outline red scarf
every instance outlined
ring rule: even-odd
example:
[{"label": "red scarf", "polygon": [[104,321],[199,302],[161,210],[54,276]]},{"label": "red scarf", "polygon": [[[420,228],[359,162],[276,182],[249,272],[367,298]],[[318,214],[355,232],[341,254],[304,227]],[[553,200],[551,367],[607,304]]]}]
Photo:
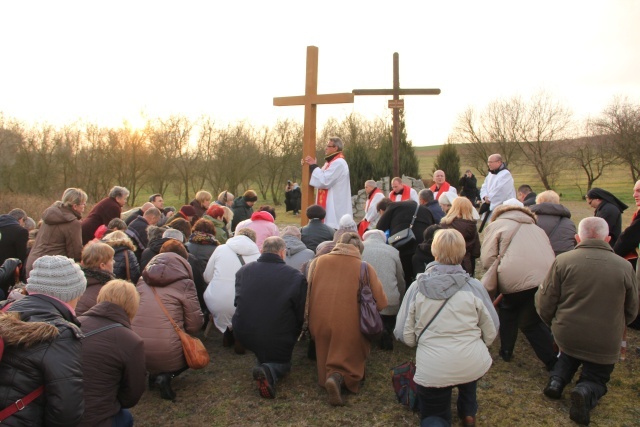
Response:
[{"label": "red scarf", "polygon": [[[364,219],[359,223],[358,228],[358,234],[359,234],[362,239],[365,232],[366,232],[370,224],[370,222],[365,219]],[[375,188],[369,195],[365,205],[365,216],[370,206],[371,201],[377,193],[382,193],[381,189]]]},{"label": "red scarf", "polygon": [[401,193],[396,193],[393,191],[391,192],[390,197],[393,202],[397,201],[395,196],[401,195],[401,200],[399,201],[404,201],[409,199],[410,198],[410,194],[411,188],[407,185],[403,185],[403,189]]},{"label": "red scarf", "polygon": [[[318,189],[317,196],[316,204],[321,205],[326,211],[327,202],[327,198],[329,189]],[[333,161],[340,158],[344,159],[344,155],[340,152],[329,160],[323,165],[322,170],[327,170],[330,166]]]},{"label": "red scarf", "polygon": [[435,199],[438,200],[440,196],[444,193],[448,192],[450,188],[450,184],[449,183],[445,181],[440,187],[438,190],[437,185],[437,184],[431,185],[430,190],[435,194],[437,191],[437,195]]}]

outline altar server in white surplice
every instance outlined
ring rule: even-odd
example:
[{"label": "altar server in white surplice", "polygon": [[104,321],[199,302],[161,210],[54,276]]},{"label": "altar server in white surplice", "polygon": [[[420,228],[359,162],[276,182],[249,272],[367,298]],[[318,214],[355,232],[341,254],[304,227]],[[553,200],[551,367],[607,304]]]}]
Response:
[{"label": "altar server in white surplice", "polygon": [[316,200],[316,204],[322,206],[326,211],[325,224],[335,229],[339,228],[339,221],[342,216],[346,214],[353,215],[352,209],[351,194],[349,171],[348,165],[342,152],[344,145],[341,139],[337,137],[330,137],[325,148],[326,161],[322,168],[318,166],[315,159],[308,155],[304,160],[310,167],[311,178],[309,184],[317,189]]}]

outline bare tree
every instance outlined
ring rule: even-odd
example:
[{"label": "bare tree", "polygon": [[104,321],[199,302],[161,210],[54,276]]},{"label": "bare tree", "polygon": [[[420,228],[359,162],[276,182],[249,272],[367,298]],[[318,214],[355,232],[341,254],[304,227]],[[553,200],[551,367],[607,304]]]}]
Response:
[{"label": "bare tree", "polygon": [[611,136],[616,153],[622,161],[629,169],[633,182],[636,182],[640,177],[640,104],[631,102],[627,97],[616,96],[610,104],[605,109],[596,123],[603,133]]},{"label": "bare tree", "polygon": [[562,146],[566,143],[572,122],[572,113],[568,108],[556,101],[547,92],[540,92],[534,95],[528,104],[519,110],[523,113],[518,119],[518,130],[515,140],[527,161],[536,171],[546,191],[552,189],[561,171],[565,167],[566,163],[563,158]]},{"label": "bare tree", "polygon": [[584,125],[582,130],[583,136],[579,137],[568,142],[565,147],[564,153],[566,157],[572,160],[574,164],[582,170],[587,179],[587,184],[586,191],[583,191],[581,186],[577,180],[576,184],[583,195],[593,187],[594,182],[601,177],[605,168],[616,163],[618,159],[614,149],[612,136],[601,134],[601,128],[597,126],[591,120],[587,120]]},{"label": "bare tree", "polygon": [[144,130],[135,130],[128,126],[123,126],[122,128],[109,130],[109,138],[111,149],[109,156],[110,162],[114,167],[112,175],[118,185],[124,186],[130,191],[129,204],[134,207],[140,192],[147,182],[149,172],[152,167],[152,163],[150,157],[148,137]]}]

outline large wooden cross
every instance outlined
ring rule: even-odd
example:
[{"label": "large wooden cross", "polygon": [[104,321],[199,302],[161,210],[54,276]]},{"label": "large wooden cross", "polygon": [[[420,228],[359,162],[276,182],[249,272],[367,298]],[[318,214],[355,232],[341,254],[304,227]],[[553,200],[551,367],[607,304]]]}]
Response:
[{"label": "large wooden cross", "polygon": [[404,100],[399,98],[400,95],[440,95],[441,89],[401,89],[399,83],[399,56],[396,51],[393,55],[393,89],[355,89],[351,92],[355,95],[393,95],[393,100],[389,100],[388,107],[393,109],[393,133],[392,137],[393,153],[393,169],[394,177],[400,176],[399,165],[399,110],[404,108]]},{"label": "large wooden cross", "polygon": [[[304,105],[305,109],[304,124],[303,151],[303,159],[307,156],[316,157],[316,112],[318,104],[354,103],[354,93],[317,94],[318,70],[318,55],[319,49],[314,46],[307,46],[306,73],[305,95],[300,96],[280,97],[273,98],[273,106],[287,106]],[[305,225],[307,222],[306,210],[308,206],[315,203],[315,197],[313,188],[309,184],[310,178],[309,167],[305,163],[302,170],[302,189],[301,224]]]}]

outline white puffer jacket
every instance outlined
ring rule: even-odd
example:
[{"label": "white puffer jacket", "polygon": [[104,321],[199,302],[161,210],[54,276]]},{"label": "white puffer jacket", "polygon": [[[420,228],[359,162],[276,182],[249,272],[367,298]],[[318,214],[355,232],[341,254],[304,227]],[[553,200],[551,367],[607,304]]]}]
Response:
[{"label": "white puffer jacket", "polygon": [[537,287],[541,284],[555,259],[555,254],[544,230],[537,226],[534,215],[529,209],[516,206],[500,206],[494,212],[490,223],[486,228],[481,248],[481,261],[485,271],[490,268],[496,258],[507,244],[507,249],[498,266],[498,289],[500,293],[509,294],[526,290]]},{"label": "white puffer jacket", "polygon": [[245,263],[256,261],[260,254],[258,247],[251,239],[243,235],[237,235],[218,247],[211,256],[203,274],[204,278],[209,284],[203,296],[208,309],[213,314],[215,326],[222,332],[232,325],[232,318],[235,311],[234,301],[235,297],[235,275],[242,265],[238,256],[242,256]]},{"label": "white puffer jacket", "polygon": [[[396,337],[399,325],[402,329],[402,341],[412,347],[417,345],[415,382],[425,387],[446,387],[475,381],[484,375],[492,365],[492,359],[487,347],[495,339],[499,325],[498,317],[488,294],[479,281],[470,277],[460,266],[442,265],[435,262],[428,264],[426,273],[420,275],[407,291],[398,315],[396,330]],[[416,343],[419,335],[443,304],[448,299],[442,310]]]}]

